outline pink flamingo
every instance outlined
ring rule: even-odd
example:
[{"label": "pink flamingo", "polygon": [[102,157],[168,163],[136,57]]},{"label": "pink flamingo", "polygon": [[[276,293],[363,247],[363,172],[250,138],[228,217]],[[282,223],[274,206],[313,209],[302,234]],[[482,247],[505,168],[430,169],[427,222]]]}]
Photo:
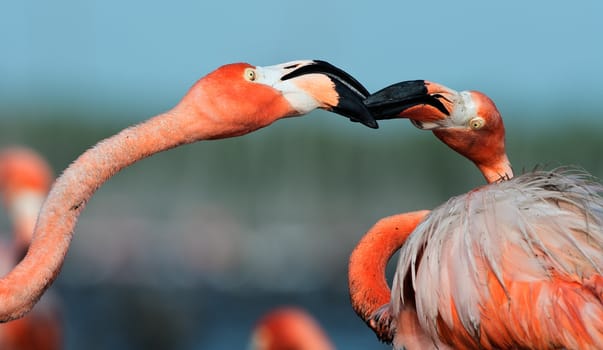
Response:
[{"label": "pink flamingo", "polygon": [[[27,249],[31,240],[38,213],[51,185],[53,177],[50,167],[43,158],[30,149],[19,147],[6,148],[0,152],[0,192],[3,202],[9,213],[13,223],[14,239],[10,246],[0,247],[3,252],[0,256],[5,273],[21,260]],[[55,300],[50,294],[29,313],[23,318],[4,324],[0,326],[0,349],[9,350],[46,349],[62,349],[62,324],[59,310]]]},{"label": "pink flamingo", "polygon": [[[410,81],[393,85],[370,96],[365,102],[379,119],[409,118],[418,128],[428,130],[453,149],[474,162],[490,184],[451,199],[436,209],[396,215],[381,220],[363,237],[351,256],[349,268],[349,286],[354,309],[384,342],[392,342],[397,349],[603,349],[603,187],[584,172],[570,169],[538,170],[514,177],[505,149],[503,120],[494,103],[485,94],[474,91],[456,91],[428,81]],[[385,266],[389,257],[400,248],[400,256],[391,292],[385,279]]]},{"label": "pink flamingo", "polygon": [[296,61],[267,67],[258,67],[243,63],[222,66],[199,80],[173,109],[127,129],[101,142],[80,156],[55,182],[41,210],[31,246],[23,260],[6,276],[0,279],[0,320],[8,320],[20,317],[29,310],[57,276],[70,243],[77,218],[91,196],[103,183],[120,170],[139,160],[158,152],[196,141],[218,139],[243,135],[264,127],[281,118],[305,114],[317,108],[331,110],[372,127],[378,127],[375,121],[362,102],[367,93],[360,83],[343,71],[323,61]]},{"label": "pink flamingo", "polygon": [[334,350],[335,348],[316,320],[304,310],[298,307],[288,306],[284,306],[275,309],[264,315],[257,323],[252,334],[251,346],[251,350]]}]

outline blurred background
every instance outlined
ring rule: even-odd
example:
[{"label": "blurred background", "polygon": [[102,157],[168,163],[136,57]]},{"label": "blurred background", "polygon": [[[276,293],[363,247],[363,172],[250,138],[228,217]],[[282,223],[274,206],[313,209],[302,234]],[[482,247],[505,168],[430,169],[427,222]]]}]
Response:
[{"label": "blurred background", "polygon": [[[16,144],[31,146],[49,159],[57,175],[88,147],[122,129],[171,108],[196,80],[224,63],[244,61],[263,66],[298,59],[323,59],[345,69],[373,91],[395,82],[412,79],[430,79],[458,90],[473,89],[488,93],[506,118],[508,152],[517,174],[538,166],[578,165],[601,179],[603,175],[603,87],[602,2],[594,0],[562,3],[457,1],[440,3],[388,1],[360,3],[310,0],[299,2],[172,1],[159,3],[108,0],[100,2],[21,0],[0,4],[0,147]],[[66,329],[66,349],[245,349],[254,321],[270,308],[290,303],[307,308],[321,323],[340,349],[386,349],[352,311],[347,294],[347,259],[356,242],[379,218],[401,212],[430,208],[485,182],[474,166],[438,142],[430,133],[417,130],[404,120],[383,121],[379,130],[372,130],[321,110],[307,117],[280,121],[264,130],[240,138],[191,144],[147,159],[119,173],[97,192],[82,214],[63,271],[51,289],[62,299]],[[0,214],[0,232],[11,230],[5,213]]]}]

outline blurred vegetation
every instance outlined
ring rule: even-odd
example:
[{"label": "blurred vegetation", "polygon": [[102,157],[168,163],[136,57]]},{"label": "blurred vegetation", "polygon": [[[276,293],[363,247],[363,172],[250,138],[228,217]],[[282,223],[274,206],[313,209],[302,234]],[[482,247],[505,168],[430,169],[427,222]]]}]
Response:
[{"label": "blurred vegetation", "polygon": [[[367,129],[324,112],[315,112],[313,116],[281,121],[263,130],[238,138],[198,143],[157,155],[140,169],[129,171],[112,181],[127,182],[135,178],[140,186],[164,184],[171,180],[173,188],[204,187],[210,191],[224,185],[228,195],[250,192],[263,193],[295,187],[312,192],[342,194],[348,193],[368,196],[372,193],[410,185],[410,193],[419,192],[436,194],[435,200],[443,200],[446,195],[471,188],[481,183],[481,177],[469,163],[443,145],[428,132],[416,130],[406,121],[382,121],[378,130]],[[582,120],[596,121],[598,118],[573,116],[569,123],[560,117],[548,117],[546,126],[536,124],[516,125],[514,116],[505,116],[507,127],[507,149],[516,172],[538,165],[553,166],[571,164],[585,168],[595,175],[601,175],[603,158],[599,153],[603,147],[603,120],[598,124],[578,122]],[[0,118],[0,147],[12,144],[23,144],[38,150],[49,159],[57,172],[69,165],[77,156],[100,140],[110,136],[133,123],[131,117],[88,114],[85,119],[72,112],[47,112],[34,118],[17,116]],[[140,122],[147,117],[140,115]]]},{"label": "blurred vegetation", "polygon": [[[433,207],[453,196],[485,183],[472,164],[443,145],[428,132],[415,129],[408,122],[399,120],[382,121],[380,130],[371,130],[325,112],[318,112],[310,116],[282,121],[255,133],[238,138],[197,143],[159,154],[133,165],[109,181],[93,198],[78,225],[76,247],[105,245],[109,249],[121,249],[124,241],[145,247],[138,257],[121,258],[141,268],[160,269],[168,274],[173,265],[192,274],[191,279],[196,280],[199,273],[220,279],[219,284],[239,283],[270,288],[298,288],[311,278],[319,285],[335,283],[340,287],[345,285],[347,256],[360,236],[379,218],[400,212]],[[517,174],[540,165],[549,168],[561,165],[574,165],[584,168],[599,178],[603,175],[602,136],[603,126],[576,122],[581,116],[572,117],[572,123],[541,129],[507,115],[507,149]],[[133,123],[125,115],[101,116],[97,110],[98,118],[88,114],[85,120],[73,114],[53,112],[34,117],[0,119],[0,145],[23,144],[38,150],[48,158],[58,173],[90,146]],[[75,248],[74,259],[85,259],[73,272],[85,271],[89,252],[79,254]],[[88,262],[92,271],[104,261],[92,261]],[[233,273],[230,281],[223,281],[225,269]],[[278,281],[286,275],[290,286]],[[120,231],[127,227],[131,236]]]}]

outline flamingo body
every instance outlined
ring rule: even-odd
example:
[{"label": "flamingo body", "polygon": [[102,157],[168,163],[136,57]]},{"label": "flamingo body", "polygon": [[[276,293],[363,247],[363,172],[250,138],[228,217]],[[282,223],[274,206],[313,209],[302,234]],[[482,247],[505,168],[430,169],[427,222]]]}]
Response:
[{"label": "flamingo body", "polygon": [[[432,338],[440,337],[443,342],[457,348],[521,348],[542,349],[559,348],[594,349],[603,347],[603,296],[600,284],[595,282],[601,275],[603,260],[603,187],[578,173],[539,171],[525,174],[506,181],[485,186],[450,200],[430,213],[416,228],[402,247],[392,290],[392,313],[399,314],[412,295],[421,328]],[[405,325],[398,320],[400,328]]]}]

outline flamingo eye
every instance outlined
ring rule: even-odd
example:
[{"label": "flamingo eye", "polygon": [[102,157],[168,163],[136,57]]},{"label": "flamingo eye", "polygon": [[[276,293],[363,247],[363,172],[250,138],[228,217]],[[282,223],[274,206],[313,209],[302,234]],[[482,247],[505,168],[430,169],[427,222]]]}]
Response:
[{"label": "flamingo eye", "polygon": [[252,82],[256,80],[256,74],[255,69],[250,68],[246,68],[244,72],[244,78],[247,80]]},{"label": "flamingo eye", "polygon": [[475,130],[479,130],[480,129],[484,126],[485,122],[484,118],[476,117],[469,121],[469,125],[471,129]]}]

